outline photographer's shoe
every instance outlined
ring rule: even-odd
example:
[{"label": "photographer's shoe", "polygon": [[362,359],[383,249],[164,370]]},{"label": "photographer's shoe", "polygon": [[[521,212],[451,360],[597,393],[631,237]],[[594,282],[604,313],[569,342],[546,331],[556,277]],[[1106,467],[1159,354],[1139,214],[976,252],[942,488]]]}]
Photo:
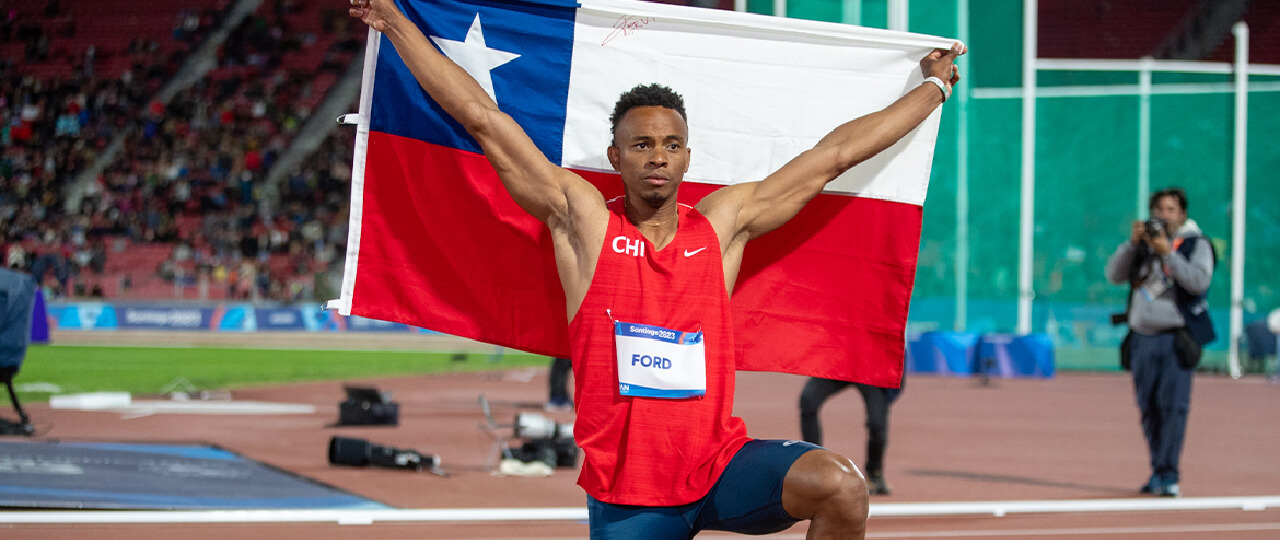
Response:
[{"label": "photographer's shoe", "polygon": [[882,473],[871,473],[867,475],[868,490],[870,495],[892,495],[892,490],[885,480]]},{"label": "photographer's shoe", "polygon": [[1146,483],[1138,490],[1143,494],[1157,494],[1163,488],[1163,484],[1156,475],[1152,475]]},{"label": "photographer's shoe", "polygon": [[544,411],[549,412],[561,412],[574,411],[573,402],[565,398],[553,398],[544,405]]}]

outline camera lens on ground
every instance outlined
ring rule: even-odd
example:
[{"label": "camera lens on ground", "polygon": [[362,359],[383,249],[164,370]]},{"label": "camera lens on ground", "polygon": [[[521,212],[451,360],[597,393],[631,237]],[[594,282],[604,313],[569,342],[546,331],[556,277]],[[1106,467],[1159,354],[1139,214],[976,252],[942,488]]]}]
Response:
[{"label": "camera lens on ground", "polygon": [[420,470],[424,468],[435,469],[439,467],[439,457],[435,455],[424,455],[414,450],[397,448],[372,444],[366,440],[334,436],[330,439],[328,453],[329,463],[336,465],[359,466],[373,465],[381,467]]}]

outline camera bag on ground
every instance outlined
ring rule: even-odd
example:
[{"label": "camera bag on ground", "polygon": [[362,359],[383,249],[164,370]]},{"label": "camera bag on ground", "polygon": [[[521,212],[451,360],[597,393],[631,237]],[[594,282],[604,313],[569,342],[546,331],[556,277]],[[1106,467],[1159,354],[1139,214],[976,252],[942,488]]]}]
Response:
[{"label": "camera bag on ground", "polygon": [[373,388],[365,387],[343,386],[347,393],[347,400],[339,403],[339,416],[338,425],[398,425],[398,404],[391,401],[390,394],[377,391]]},{"label": "camera bag on ground", "polygon": [[520,448],[513,450],[513,458],[525,462],[541,461],[554,468],[571,468],[576,467],[580,450],[573,439],[536,439],[525,442]]}]

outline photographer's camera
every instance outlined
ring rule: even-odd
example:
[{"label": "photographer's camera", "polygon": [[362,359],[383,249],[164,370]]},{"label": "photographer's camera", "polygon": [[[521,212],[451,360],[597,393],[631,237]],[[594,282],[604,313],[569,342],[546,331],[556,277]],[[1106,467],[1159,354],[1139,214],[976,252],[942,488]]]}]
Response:
[{"label": "photographer's camera", "polygon": [[1151,217],[1144,222],[1145,234],[1149,237],[1155,237],[1159,235],[1164,234],[1167,228],[1165,221],[1159,218]]}]

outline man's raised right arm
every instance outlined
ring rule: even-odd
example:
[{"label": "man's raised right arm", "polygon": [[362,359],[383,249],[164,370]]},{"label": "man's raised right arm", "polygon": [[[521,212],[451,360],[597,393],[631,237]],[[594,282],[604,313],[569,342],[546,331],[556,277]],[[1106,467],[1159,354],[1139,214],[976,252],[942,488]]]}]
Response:
[{"label": "man's raised right arm", "polygon": [[414,23],[405,17],[391,0],[351,0],[350,16],[359,18],[371,27],[387,36],[406,65],[425,91],[476,140],[513,199],[528,213],[555,229],[560,219],[569,219],[569,199],[599,194],[580,177],[549,162],[520,126],[508,115],[502,112],[481,86],[464,70],[438,51]]}]

